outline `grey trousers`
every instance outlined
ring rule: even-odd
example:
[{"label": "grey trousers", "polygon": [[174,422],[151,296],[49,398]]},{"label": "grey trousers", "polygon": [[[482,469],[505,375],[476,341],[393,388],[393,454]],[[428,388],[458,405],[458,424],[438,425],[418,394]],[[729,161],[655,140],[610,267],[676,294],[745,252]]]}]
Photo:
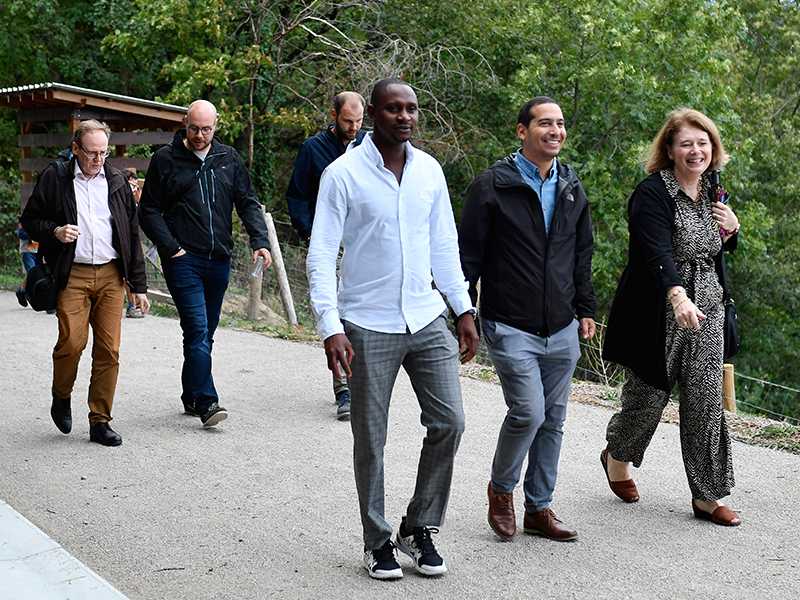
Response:
[{"label": "grey trousers", "polygon": [[464,428],[464,417],[458,370],[458,344],[447,328],[444,317],[440,316],[418,333],[390,334],[371,331],[344,321],[345,332],[353,347],[354,353],[349,381],[351,396],[351,425],[354,441],[354,471],[366,549],[378,549],[392,536],[392,529],[384,517],[384,448],[387,436],[388,414],[392,390],[400,367],[404,368],[409,376],[421,409],[420,422],[428,430],[422,444],[414,493],[407,509],[408,526],[440,526],[443,522],[449,497],[454,459]]},{"label": "grey trousers", "polygon": [[500,430],[492,467],[491,481],[494,491],[500,493],[512,493],[520,479],[523,462],[528,460],[523,486],[526,512],[534,513],[549,507],[555,487],[571,382],[580,353],[577,321],[573,320],[568,326],[548,337],[540,337],[501,323],[482,318],[481,323],[491,358],[500,380],[508,410]]}]

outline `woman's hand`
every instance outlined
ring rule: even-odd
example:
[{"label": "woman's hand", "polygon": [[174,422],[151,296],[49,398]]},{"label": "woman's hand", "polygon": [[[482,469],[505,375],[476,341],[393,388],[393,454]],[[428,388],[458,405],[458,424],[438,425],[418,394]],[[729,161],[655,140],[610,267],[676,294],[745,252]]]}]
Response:
[{"label": "woman's hand", "polygon": [[667,290],[667,296],[672,305],[674,315],[679,327],[687,329],[689,328],[700,329],[700,320],[708,317],[691,301],[683,288],[679,286],[670,286]]},{"label": "woman's hand", "polygon": [[739,221],[735,214],[729,206],[720,202],[711,202],[713,216],[719,227],[727,232],[731,235],[739,229]]}]

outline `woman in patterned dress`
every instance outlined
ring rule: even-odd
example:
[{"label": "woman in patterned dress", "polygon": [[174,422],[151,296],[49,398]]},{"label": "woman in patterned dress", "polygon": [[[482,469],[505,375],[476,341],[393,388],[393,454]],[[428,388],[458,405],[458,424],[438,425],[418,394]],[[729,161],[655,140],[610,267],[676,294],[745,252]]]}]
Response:
[{"label": "woman in patterned dress", "polygon": [[715,267],[715,258],[724,250],[732,251],[736,247],[739,221],[728,205],[713,201],[709,174],[729,161],[716,126],[708,117],[690,108],[674,111],[653,141],[646,162],[647,177],[637,187],[628,202],[629,228],[629,260],[616,292],[606,332],[603,357],[624,366],[627,378],[621,393],[622,411],[612,416],[606,432],[607,446],[600,456],[612,492],[627,502],[636,502],[640,496],[631,475],[630,463],[639,468],[675,384],[679,386],[680,434],[683,460],[691,494],[694,516],[722,525],[739,525],[739,516],[720,502],[734,486],[730,439],[722,405],[723,343],[724,312],[721,287]]}]

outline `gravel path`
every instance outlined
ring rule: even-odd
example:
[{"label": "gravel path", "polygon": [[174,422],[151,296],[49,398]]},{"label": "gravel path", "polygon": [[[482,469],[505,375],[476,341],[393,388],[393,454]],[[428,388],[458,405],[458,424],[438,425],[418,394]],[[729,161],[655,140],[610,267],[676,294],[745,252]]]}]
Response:
[{"label": "gravel path", "polygon": [[[660,425],[643,467],[635,475],[643,500],[628,506],[611,495],[598,459],[610,410],[578,402],[570,405],[553,510],[581,534],[576,542],[559,543],[520,533],[512,542],[502,543],[486,525],[486,485],[498,428],[505,409],[500,388],[488,382],[462,378],[467,427],[457,459],[447,523],[434,539],[451,570],[438,580],[416,576],[406,556],[399,557],[406,576],[398,582],[371,581],[361,566],[360,527],[352,473],[350,426],[335,420],[328,374],[320,348],[230,329],[219,330],[214,347],[215,379],[231,418],[212,430],[204,431],[197,420],[180,413],[181,333],[176,320],[153,317],[123,320],[122,365],[112,424],[125,440],[117,449],[90,444],[84,413],[89,361],[88,349],[73,398],[74,430],[68,437],[57,432],[49,417],[50,357],[56,334],[55,318],[19,307],[12,292],[0,292],[0,362],[7,392],[0,430],[0,497],[131,599],[371,598],[609,598],[686,599],[793,598],[800,597],[800,553],[796,539],[800,456],[734,443],[737,486],[728,502],[744,519],[740,528],[724,528],[693,519],[675,424]],[[412,490],[422,431],[411,385],[402,373],[395,388],[386,453],[387,494],[386,515],[398,524]],[[523,501],[519,493],[516,502],[520,521]]]}]

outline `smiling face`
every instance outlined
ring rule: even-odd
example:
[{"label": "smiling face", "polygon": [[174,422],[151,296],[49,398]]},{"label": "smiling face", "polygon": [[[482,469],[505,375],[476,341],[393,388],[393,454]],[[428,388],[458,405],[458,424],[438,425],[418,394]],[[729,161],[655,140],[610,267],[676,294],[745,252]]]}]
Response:
[{"label": "smiling face", "polygon": [[400,145],[410,140],[417,128],[419,110],[416,95],[411,86],[399,84],[391,84],[385,87],[377,100],[375,105],[371,104],[367,107],[369,116],[374,124],[373,141],[379,148],[383,145]]},{"label": "smiling face", "polygon": [[[103,167],[108,146],[109,139],[104,131],[96,130],[85,132],[79,145],[73,142],[72,147],[72,151],[83,173],[87,178],[91,178],[99,173]],[[91,159],[89,155],[94,155]]]},{"label": "smiling face", "polygon": [[709,135],[706,131],[690,124],[683,124],[675,134],[671,145],[667,147],[668,156],[674,163],[674,172],[678,181],[692,181],[698,179],[712,164],[713,150]]},{"label": "smiling face", "polygon": [[559,105],[551,103],[546,103],[531,107],[532,118],[527,127],[522,123],[518,123],[517,128],[518,136],[522,142],[522,153],[525,158],[537,166],[542,172],[549,171],[553,160],[559,153],[563,146],[566,137],[566,133],[563,115]]}]

